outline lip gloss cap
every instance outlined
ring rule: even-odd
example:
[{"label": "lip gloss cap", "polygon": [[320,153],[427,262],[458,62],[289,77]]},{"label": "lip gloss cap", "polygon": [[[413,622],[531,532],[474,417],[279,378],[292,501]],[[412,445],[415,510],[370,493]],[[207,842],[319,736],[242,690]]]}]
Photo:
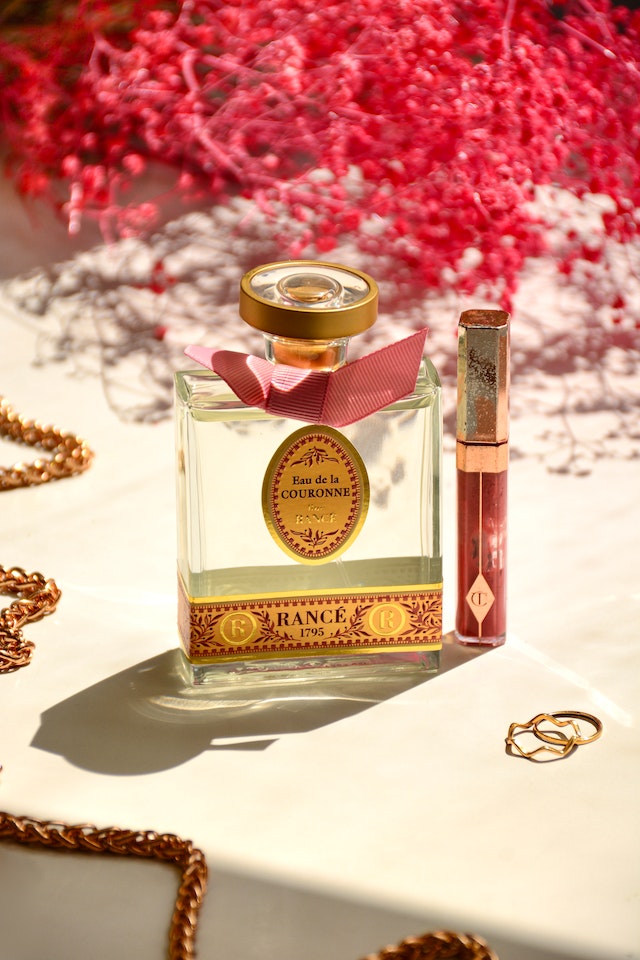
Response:
[{"label": "lip gloss cap", "polygon": [[475,309],[461,312],[458,329],[458,368],[457,439],[466,443],[494,444],[507,442],[509,429],[509,382],[510,374],[509,313],[499,310],[483,310]]}]

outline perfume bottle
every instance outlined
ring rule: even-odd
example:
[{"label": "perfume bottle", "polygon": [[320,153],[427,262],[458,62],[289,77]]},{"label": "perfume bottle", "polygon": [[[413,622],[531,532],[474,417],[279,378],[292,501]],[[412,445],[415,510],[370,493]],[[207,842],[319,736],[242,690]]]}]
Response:
[{"label": "perfume bottle", "polygon": [[341,266],[306,260],[266,264],[245,274],[240,285],[240,317],[265,335],[264,358],[201,347],[187,347],[187,355],[208,367],[177,372],[176,391],[179,629],[189,683],[245,683],[248,677],[281,677],[330,671],[331,676],[376,676],[380,673],[437,670],[442,632],[441,492],[440,487],[442,439],[441,385],[432,363],[421,355],[425,332],[347,364],[348,339],[372,326],[377,314],[378,287],[367,274]]}]

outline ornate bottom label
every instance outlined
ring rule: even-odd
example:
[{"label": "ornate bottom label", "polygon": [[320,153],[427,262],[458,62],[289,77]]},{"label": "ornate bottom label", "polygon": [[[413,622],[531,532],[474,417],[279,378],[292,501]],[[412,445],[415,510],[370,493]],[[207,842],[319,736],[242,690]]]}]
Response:
[{"label": "ornate bottom label", "polygon": [[442,584],[416,585],[401,587],[378,587],[372,590],[348,591],[325,591],[321,594],[302,592],[297,595],[254,596],[196,599],[188,596],[181,578],[179,578],[179,629],[186,654],[192,662],[210,662],[241,659],[282,658],[309,655],[368,653],[374,650],[440,650],[442,643]]}]

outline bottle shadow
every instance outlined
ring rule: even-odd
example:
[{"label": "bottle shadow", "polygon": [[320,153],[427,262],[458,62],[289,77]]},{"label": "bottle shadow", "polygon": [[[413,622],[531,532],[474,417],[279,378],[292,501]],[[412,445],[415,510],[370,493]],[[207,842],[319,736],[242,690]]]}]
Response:
[{"label": "bottle shadow", "polygon": [[207,750],[263,751],[282,736],[310,731],[346,719],[428,681],[477,656],[479,652],[457,646],[446,637],[439,674],[352,678],[317,677],[282,681],[260,680],[223,693],[202,691],[187,684],[180,650],[169,650],[153,658],[134,665],[79,692],[47,709],[42,715],[31,746],[66,758],[72,765],[97,773],[122,776],[148,774],[179,766]]}]

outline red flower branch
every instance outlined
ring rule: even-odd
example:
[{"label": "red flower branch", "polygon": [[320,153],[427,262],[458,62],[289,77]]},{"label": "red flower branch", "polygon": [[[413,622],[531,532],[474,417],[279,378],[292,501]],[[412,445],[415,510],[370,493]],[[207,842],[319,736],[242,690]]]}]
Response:
[{"label": "red flower branch", "polygon": [[[640,14],[604,0],[571,0],[559,5],[537,0],[332,0],[184,0],[159,6],[157,0],[130,0],[120,18],[112,3],[81,0],[74,17],[0,41],[0,104],[16,182],[26,194],[46,194],[57,203],[75,232],[85,216],[97,217],[107,237],[141,231],[152,224],[158,209],[149,203],[127,205],[126,192],[152,160],[176,169],[176,189],[187,198],[201,190],[218,202],[236,192],[250,198],[271,221],[284,255],[326,254],[344,237],[353,237],[367,255],[384,258],[397,281],[441,289],[449,284],[466,294],[488,286],[506,303],[514,292],[524,260],[545,250],[549,226],[532,205],[536,186],[558,185],[580,198],[594,193],[608,198],[599,228],[587,238],[566,231],[558,251],[560,270],[570,274],[577,262],[601,260],[607,242],[636,242],[640,201]],[[618,311],[625,309],[623,293],[613,284],[606,295]]]}]

